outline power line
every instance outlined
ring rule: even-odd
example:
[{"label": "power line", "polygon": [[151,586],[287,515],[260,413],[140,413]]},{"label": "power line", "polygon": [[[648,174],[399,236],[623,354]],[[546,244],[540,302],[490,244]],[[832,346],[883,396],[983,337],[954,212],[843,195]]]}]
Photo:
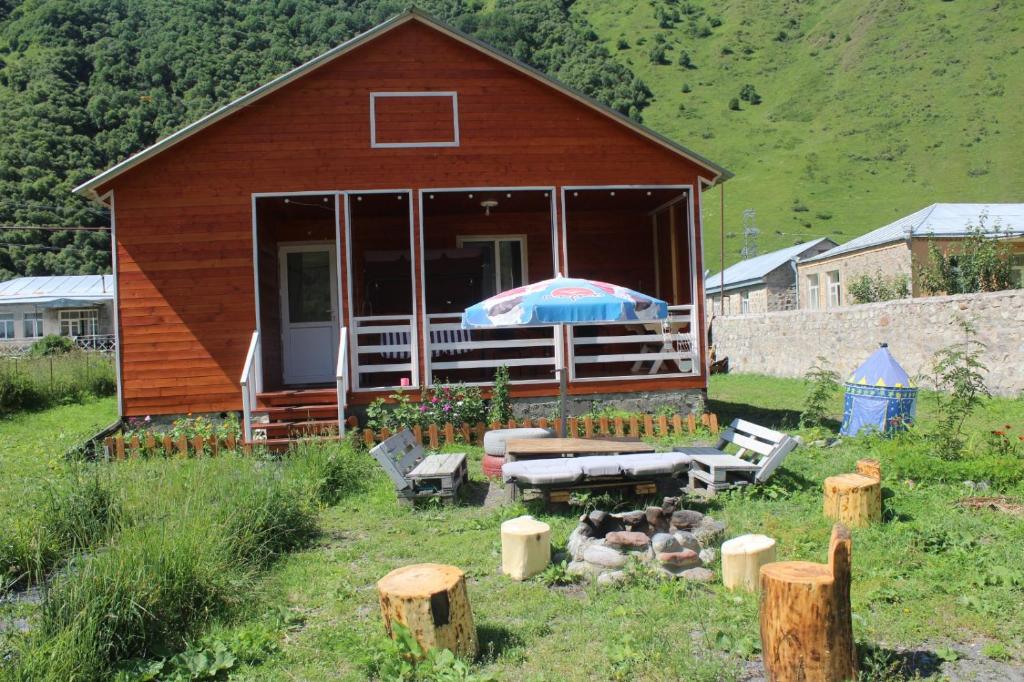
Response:
[{"label": "power line", "polygon": [[75,244],[71,244],[61,247],[39,244],[23,244],[0,241],[0,248],[5,247],[32,248],[55,251],[73,250],[89,248],[96,252],[106,252],[110,249],[90,246],[88,247]]},{"label": "power line", "polygon": [[0,225],[0,230],[33,230],[58,232],[62,231],[81,232],[109,232],[111,228],[105,227],[92,227],[76,226],[72,227],[50,226],[14,225]]}]

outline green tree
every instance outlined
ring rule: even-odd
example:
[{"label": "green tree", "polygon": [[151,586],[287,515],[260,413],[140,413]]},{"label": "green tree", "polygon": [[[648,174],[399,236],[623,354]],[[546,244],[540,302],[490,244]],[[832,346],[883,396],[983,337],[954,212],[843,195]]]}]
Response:
[{"label": "green tree", "polygon": [[1012,247],[1007,239],[1008,234],[997,225],[990,229],[985,226],[986,216],[982,215],[977,225],[969,226],[967,234],[958,245],[945,251],[933,239],[929,240],[927,257],[923,263],[914,263],[917,280],[923,290],[930,294],[954,294],[1006,290],[1015,286],[1011,264]]}]

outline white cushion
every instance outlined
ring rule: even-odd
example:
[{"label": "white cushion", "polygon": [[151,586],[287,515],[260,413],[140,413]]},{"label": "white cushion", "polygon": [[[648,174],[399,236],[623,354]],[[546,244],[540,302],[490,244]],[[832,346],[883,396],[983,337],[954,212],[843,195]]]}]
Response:
[{"label": "white cushion", "polygon": [[517,428],[513,429],[499,429],[485,432],[483,446],[486,454],[494,456],[504,456],[506,452],[506,441],[510,439],[526,439],[549,438],[554,434],[551,430],[539,428]]},{"label": "white cushion", "polygon": [[598,456],[587,456],[577,458],[580,463],[584,475],[588,478],[613,477],[622,476],[621,457],[612,455],[600,455]]},{"label": "white cushion", "polygon": [[578,459],[567,458],[528,460],[502,464],[502,476],[505,483],[513,482],[537,485],[562,484],[574,483],[584,476]]},{"label": "white cushion", "polygon": [[664,453],[645,453],[619,456],[623,473],[629,477],[638,478],[655,475],[664,475],[677,474],[688,470],[692,459],[686,454],[672,452]]}]

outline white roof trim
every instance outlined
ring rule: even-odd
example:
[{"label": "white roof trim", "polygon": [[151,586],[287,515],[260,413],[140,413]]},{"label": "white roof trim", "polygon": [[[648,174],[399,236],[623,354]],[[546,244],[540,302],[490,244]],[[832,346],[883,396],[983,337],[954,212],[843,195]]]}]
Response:
[{"label": "white roof trim", "polygon": [[731,172],[689,149],[574,90],[541,72],[499,52],[494,48],[445,24],[414,8],[392,18],[306,62],[184,127],[74,188],[74,192],[99,200],[96,189],[121,174],[242,108],[294,81],[321,66],[408,21],[418,20],[455,39],[466,44],[547,85],[630,128],[641,135],[698,165],[714,173],[713,183],[718,184],[734,176]]}]

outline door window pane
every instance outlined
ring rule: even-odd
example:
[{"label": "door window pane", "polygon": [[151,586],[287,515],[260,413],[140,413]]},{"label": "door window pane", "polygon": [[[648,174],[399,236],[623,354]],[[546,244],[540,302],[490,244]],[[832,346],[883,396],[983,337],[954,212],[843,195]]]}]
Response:
[{"label": "door window pane", "polygon": [[525,275],[523,261],[524,238],[504,239],[480,239],[464,238],[459,241],[461,247],[479,250],[481,257],[481,274],[478,300],[484,299],[506,290],[521,286],[525,283]]},{"label": "door window pane", "polygon": [[522,260],[522,243],[518,240],[499,241],[500,247],[500,278],[501,292],[523,285]]},{"label": "door window pane", "polygon": [[332,319],[330,260],[328,251],[311,251],[307,252],[291,252],[287,254],[287,286],[289,319],[290,323],[324,322]]},{"label": "door window pane", "polygon": [[60,335],[75,337],[96,335],[98,332],[98,310],[94,309],[70,309],[59,311]]}]

